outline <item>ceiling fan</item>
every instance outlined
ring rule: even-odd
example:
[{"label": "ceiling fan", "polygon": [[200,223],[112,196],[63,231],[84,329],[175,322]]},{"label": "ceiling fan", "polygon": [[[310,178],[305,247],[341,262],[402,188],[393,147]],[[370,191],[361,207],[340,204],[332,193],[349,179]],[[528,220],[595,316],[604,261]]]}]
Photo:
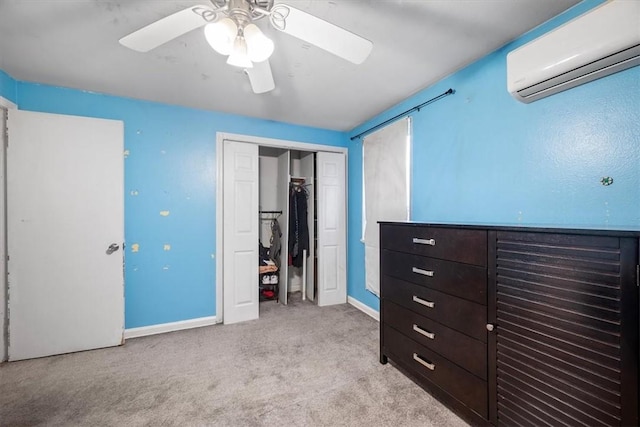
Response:
[{"label": "ceiling fan", "polygon": [[205,38],[215,51],[228,57],[226,63],[246,69],[254,93],[263,93],[268,92],[276,88],[268,59],[274,51],[274,43],[253,23],[258,20],[267,17],[272,27],[318,47],[355,64],[361,64],[369,55],[373,46],[372,42],[331,23],[286,4],[279,3],[274,5],[274,0],[209,0],[211,5],[198,5],[187,8],[152,23],[120,39],[121,44],[131,49],[141,52],[147,52],[171,40],[203,26]]}]

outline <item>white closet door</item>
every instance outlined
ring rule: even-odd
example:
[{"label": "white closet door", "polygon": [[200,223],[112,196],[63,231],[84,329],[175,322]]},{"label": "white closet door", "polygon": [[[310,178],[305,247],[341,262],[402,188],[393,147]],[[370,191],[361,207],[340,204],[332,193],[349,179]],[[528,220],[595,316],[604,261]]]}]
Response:
[{"label": "white closet door", "polygon": [[122,343],[124,322],[124,287],[123,272],[124,210],[123,123],[118,121],[10,110],[8,122],[9,144],[7,151],[7,207],[9,294],[9,360],[17,360],[118,345]]},{"label": "white closet door", "polygon": [[318,305],[322,306],[346,303],[347,299],[346,272],[346,174],[345,155],[341,153],[318,152],[316,156],[317,167],[318,229]]},{"label": "white closet door", "polygon": [[281,243],[281,262],[279,274],[279,302],[283,304],[288,304],[288,253],[289,211],[289,184],[290,176],[289,172],[290,168],[290,151],[288,149],[278,157],[278,204],[281,208],[283,213],[279,219],[282,234]]},{"label": "white closet door", "polygon": [[224,191],[223,202],[223,279],[224,323],[228,324],[255,319],[259,317],[259,255],[258,251],[259,233],[258,207],[259,199],[259,189],[258,185],[259,173],[258,166],[259,162],[258,145],[254,144],[230,141],[224,141],[223,149],[224,153],[223,180]]},{"label": "white closet door", "polygon": [[309,255],[306,264],[306,296],[310,301],[315,301],[314,284],[314,264],[315,254],[314,243],[315,237],[314,226],[315,222],[314,189],[314,153],[310,152],[302,155],[300,160],[301,162],[300,167],[301,175],[306,178],[307,190],[309,194],[308,201],[308,219],[309,241]]}]

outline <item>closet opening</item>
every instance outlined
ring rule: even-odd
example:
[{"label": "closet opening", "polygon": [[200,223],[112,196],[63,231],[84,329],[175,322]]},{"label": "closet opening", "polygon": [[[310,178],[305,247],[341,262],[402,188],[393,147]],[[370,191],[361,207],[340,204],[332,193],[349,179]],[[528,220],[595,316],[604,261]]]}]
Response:
[{"label": "closet opening", "polygon": [[347,303],[346,287],[346,178],[347,148],[219,133],[217,137],[217,162],[218,166],[216,240],[216,315],[226,324],[259,318],[260,306],[267,308],[267,304],[288,305],[290,301],[316,304],[320,306]]},{"label": "closet opening", "polygon": [[258,151],[259,157],[259,265],[258,282],[260,302],[274,301],[286,305],[292,297],[298,300],[315,302],[317,290],[317,219],[316,215],[315,152],[260,146]]}]

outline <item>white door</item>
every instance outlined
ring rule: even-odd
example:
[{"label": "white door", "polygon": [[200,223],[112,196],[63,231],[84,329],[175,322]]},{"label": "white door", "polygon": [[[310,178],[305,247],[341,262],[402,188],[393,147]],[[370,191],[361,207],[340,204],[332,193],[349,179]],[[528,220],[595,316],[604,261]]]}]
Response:
[{"label": "white door", "polygon": [[314,265],[315,253],[315,233],[314,229],[315,221],[314,178],[314,157],[315,153],[311,152],[302,154],[300,161],[300,167],[301,175],[306,178],[307,190],[309,195],[308,200],[308,220],[309,242],[309,255],[306,262],[306,278],[305,282],[306,290],[306,296],[310,301],[315,301]]},{"label": "white door", "polygon": [[279,273],[279,302],[286,305],[288,302],[288,246],[289,220],[289,186],[290,176],[289,172],[290,168],[290,150],[285,150],[278,158],[278,180],[277,184],[278,192],[278,206],[282,208],[283,213],[278,220],[282,231],[280,264]]},{"label": "white door", "polygon": [[7,150],[7,202],[9,309],[9,360],[18,360],[118,345],[122,344],[124,324],[124,289],[123,270],[124,214],[123,123],[118,121],[10,110],[8,118],[9,144]]},{"label": "white door", "polygon": [[224,141],[223,148],[224,157],[223,176],[223,279],[224,323],[228,324],[255,319],[259,317],[259,255],[258,251],[259,237],[259,221],[258,217],[259,203],[259,158],[258,145],[232,141]]},{"label": "white door", "polygon": [[346,174],[345,155],[341,153],[318,152],[316,156],[317,170],[317,179],[318,263],[318,306],[346,303],[347,299],[346,277]]}]

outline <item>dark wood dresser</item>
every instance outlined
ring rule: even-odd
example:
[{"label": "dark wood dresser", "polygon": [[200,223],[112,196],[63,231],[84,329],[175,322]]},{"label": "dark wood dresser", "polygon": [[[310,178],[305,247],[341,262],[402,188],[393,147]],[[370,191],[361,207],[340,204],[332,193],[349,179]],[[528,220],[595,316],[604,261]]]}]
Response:
[{"label": "dark wood dresser", "polygon": [[473,424],[516,426],[638,425],[638,349],[639,329],[638,306],[638,232],[463,226],[408,223],[380,223],[381,260],[381,363],[392,362],[415,381]]}]

